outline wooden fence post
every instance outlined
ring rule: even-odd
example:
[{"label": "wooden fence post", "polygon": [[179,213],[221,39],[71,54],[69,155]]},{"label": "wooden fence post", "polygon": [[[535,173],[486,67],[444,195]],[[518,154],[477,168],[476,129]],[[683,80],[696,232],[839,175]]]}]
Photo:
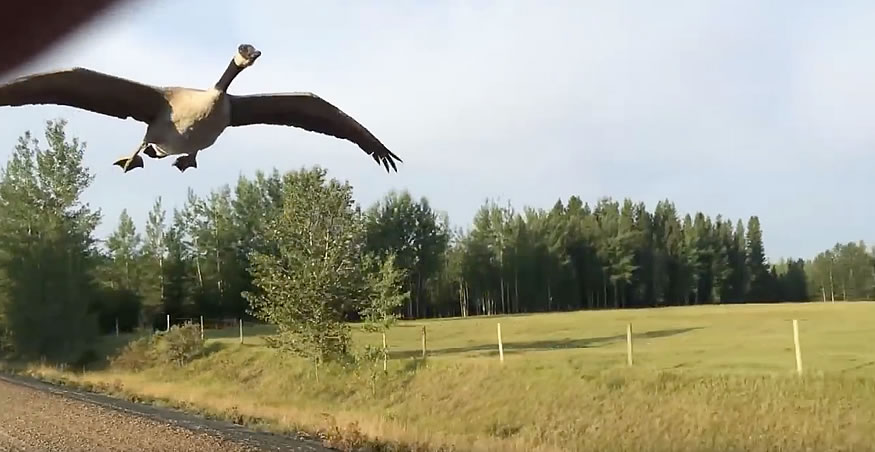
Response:
[{"label": "wooden fence post", "polygon": [[427,350],[427,346],[426,327],[422,326],[421,340],[422,344],[422,358],[424,359],[426,358]]},{"label": "wooden fence post", "polygon": [[119,320],[117,316],[115,319],[115,335],[118,337],[120,333],[119,324]]},{"label": "wooden fence post", "polygon": [[627,365],[632,367],[633,363],[633,352],[632,331],[632,327],[631,323],[627,323]]},{"label": "wooden fence post", "polygon": [[244,340],[243,331],[243,321],[241,317],[239,320],[239,340],[240,344],[243,344]]},{"label": "wooden fence post", "polygon": [[387,373],[387,345],[386,336],[385,332],[382,333],[383,351],[383,371]]},{"label": "wooden fence post", "polygon": [[798,324],[798,320],[794,319],[793,322],[793,328],[794,340],[796,363],[796,370],[799,375],[802,375],[803,371],[801,350]]},{"label": "wooden fence post", "polygon": [[203,315],[200,315],[200,327],[201,339],[203,342],[204,338],[204,324]]},{"label": "wooden fence post", "polygon": [[170,314],[167,314],[166,317],[166,331],[170,332],[169,331],[171,325],[170,322]]},{"label": "wooden fence post", "polygon": [[502,339],[500,321],[497,325],[498,346],[499,350],[500,361],[503,363],[504,360],[503,347]]}]

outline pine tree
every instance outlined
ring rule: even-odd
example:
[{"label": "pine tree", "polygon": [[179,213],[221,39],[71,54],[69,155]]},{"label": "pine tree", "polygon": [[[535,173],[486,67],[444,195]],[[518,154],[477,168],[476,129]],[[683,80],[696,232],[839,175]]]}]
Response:
[{"label": "pine tree", "polygon": [[748,222],[746,241],[746,263],[747,275],[749,275],[750,286],[748,294],[746,298],[750,301],[767,301],[773,295],[770,293],[771,281],[771,277],[769,267],[766,260],[759,220],[757,216],[751,216]]}]

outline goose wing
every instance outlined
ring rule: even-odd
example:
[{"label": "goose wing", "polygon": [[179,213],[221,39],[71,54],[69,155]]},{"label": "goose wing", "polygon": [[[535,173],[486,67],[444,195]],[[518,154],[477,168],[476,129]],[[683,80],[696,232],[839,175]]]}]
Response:
[{"label": "goose wing", "polygon": [[333,105],[313,93],[303,92],[299,93],[265,94],[259,95],[237,96],[229,95],[231,106],[231,126],[241,126],[255,124],[266,124],[291,126],[348,140],[356,144],[379,164],[383,163],[388,173],[390,165],[397,172],[395,160],[401,162],[400,158],[389,150],[376,137],[357,121]]},{"label": "goose wing", "polygon": [[79,67],[52,72],[39,73],[21,77],[0,86],[0,106],[14,106],[48,104],[69,106],[123,119],[129,117],[149,123],[167,104],[163,89]]}]

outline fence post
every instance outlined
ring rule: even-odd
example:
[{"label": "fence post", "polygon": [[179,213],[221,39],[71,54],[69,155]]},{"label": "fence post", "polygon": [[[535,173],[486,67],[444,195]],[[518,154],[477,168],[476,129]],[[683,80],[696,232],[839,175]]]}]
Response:
[{"label": "fence post", "polygon": [[385,332],[382,333],[383,351],[383,371],[387,373],[387,345],[386,336]]},{"label": "fence post", "polygon": [[499,350],[500,361],[502,364],[504,360],[503,347],[502,339],[500,321],[497,325],[498,346]]},{"label": "fence post", "polygon": [[426,358],[427,350],[427,341],[426,332],[426,328],[423,324],[422,329],[421,337],[422,345],[422,358],[424,359]]},{"label": "fence post", "polygon": [[796,363],[796,370],[799,375],[802,375],[803,371],[802,364],[801,348],[800,343],[798,323],[798,319],[793,319],[793,328],[794,340]]},{"label": "fence post", "polygon": [[239,340],[240,344],[243,344],[244,340],[243,331],[243,323],[242,316],[239,320]]},{"label": "fence post", "polygon": [[203,315],[200,315],[200,327],[201,339],[203,342],[204,338],[204,324]]},{"label": "fence post", "polygon": [[118,338],[120,332],[119,329],[119,321],[117,316],[115,319],[115,334]]},{"label": "fence post", "polygon": [[627,323],[627,365],[632,367],[633,363],[633,354],[632,331],[632,327],[631,323]]},{"label": "fence post", "polygon": [[170,314],[167,314],[166,317],[166,331],[170,332],[169,331],[171,325],[170,322]]}]

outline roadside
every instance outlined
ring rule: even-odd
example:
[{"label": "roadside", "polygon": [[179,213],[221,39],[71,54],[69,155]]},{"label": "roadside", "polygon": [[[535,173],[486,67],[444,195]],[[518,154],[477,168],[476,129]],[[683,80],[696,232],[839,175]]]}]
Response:
[{"label": "roadside", "polygon": [[328,452],[332,450],[310,440],[254,431],[232,423],[213,420],[167,408],[135,403],[95,393],[54,385],[28,377],[2,373],[0,377],[0,419],[0,450],[96,451],[113,450],[197,451],[204,450],[219,450],[235,452],[273,451]]}]

